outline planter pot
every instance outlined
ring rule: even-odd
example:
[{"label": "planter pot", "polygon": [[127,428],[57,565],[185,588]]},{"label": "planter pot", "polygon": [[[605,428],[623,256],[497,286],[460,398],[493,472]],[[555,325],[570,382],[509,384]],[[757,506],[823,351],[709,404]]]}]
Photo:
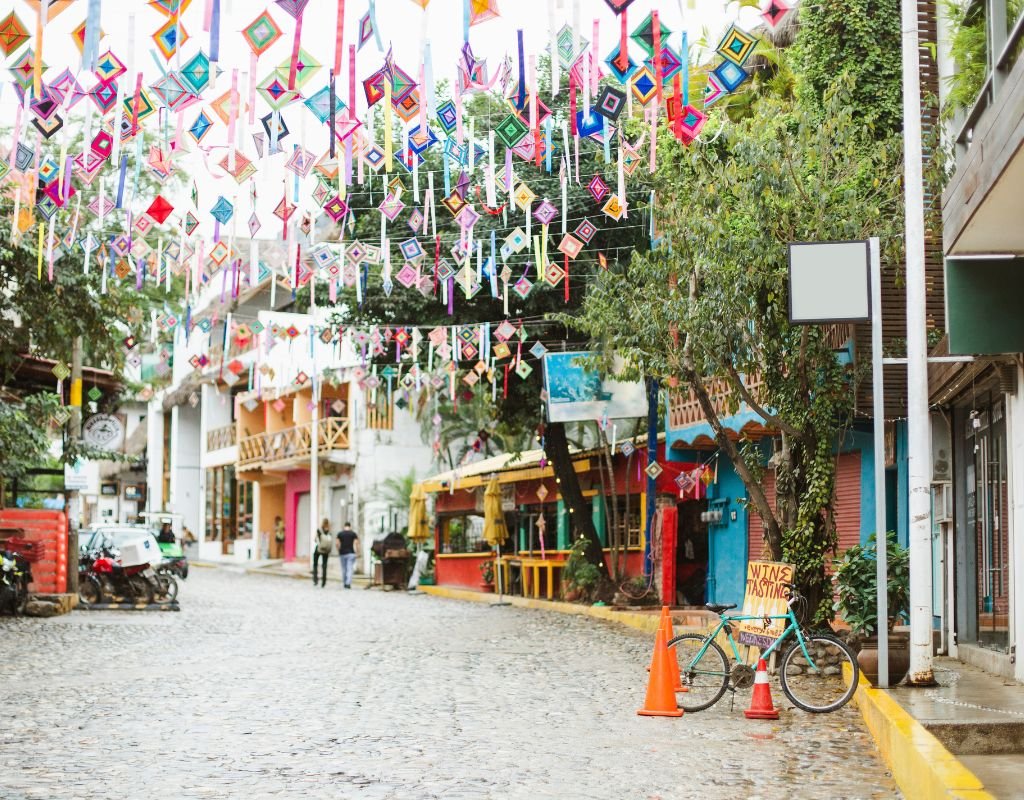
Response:
[{"label": "planter pot", "polygon": [[567,602],[574,602],[580,599],[582,593],[577,589],[570,589],[563,592],[563,600]]},{"label": "planter pot", "polygon": [[494,593],[494,583],[486,583],[482,582],[480,585],[481,591],[485,592]]},{"label": "planter pot", "polygon": [[435,577],[432,573],[431,575],[421,575],[418,581],[419,585],[435,585]]},{"label": "planter pot", "polygon": [[[902,681],[908,672],[910,663],[909,640],[909,635],[904,633],[891,633],[888,639],[888,657],[889,683],[892,687]],[[871,636],[864,641],[857,656],[858,663],[863,674],[873,685],[877,685],[878,673],[878,641],[877,636]]]}]

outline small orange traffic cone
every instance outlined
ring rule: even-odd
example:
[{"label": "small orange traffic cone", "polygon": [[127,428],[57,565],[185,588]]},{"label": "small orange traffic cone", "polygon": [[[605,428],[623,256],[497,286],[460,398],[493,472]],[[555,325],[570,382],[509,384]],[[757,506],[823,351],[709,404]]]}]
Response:
[{"label": "small orange traffic cone", "polygon": [[758,662],[754,683],[751,705],[744,713],[747,719],[779,719],[779,712],[773,705],[770,689],[766,663],[762,657]]},{"label": "small orange traffic cone", "polygon": [[670,660],[674,658],[666,646],[665,625],[660,625],[657,632],[652,664],[644,705],[637,713],[644,716],[657,716],[680,717],[684,712],[677,707],[674,687],[675,681]]},{"label": "small orange traffic cone", "polygon": [[[669,629],[667,632],[666,642],[672,638],[671,619],[668,606],[662,606],[662,608],[659,620],[659,629],[665,625],[667,619],[669,622]],[[648,673],[653,668],[654,660],[654,653],[652,653],[652,658],[650,663],[647,668]]]},{"label": "small orange traffic cone", "polygon": [[[675,644],[670,647],[667,647],[669,659],[670,674],[672,678],[674,690],[677,692],[685,692],[688,690],[681,684],[681,677]],[[665,616],[663,620],[663,628],[665,633],[666,645],[674,636],[672,627],[671,616]]]}]

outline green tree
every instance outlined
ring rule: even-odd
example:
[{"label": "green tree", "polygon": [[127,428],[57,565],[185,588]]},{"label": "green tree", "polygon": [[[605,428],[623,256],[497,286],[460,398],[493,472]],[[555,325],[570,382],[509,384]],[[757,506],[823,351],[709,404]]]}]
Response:
[{"label": "green tree", "polygon": [[[847,240],[881,236],[889,263],[898,262],[901,212],[900,147],[895,137],[865,148],[865,131],[847,87],[828,92],[820,120],[802,113],[794,103],[768,94],[760,99],[742,121],[726,124],[718,141],[683,147],[666,136],[656,177],[659,226],[664,235],[663,246],[602,277],[588,296],[579,322],[607,352],[623,355],[640,373],[662,377],[670,387],[693,389],[721,449],[745,483],[750,504],[767,526],[766,545],[771,558],[794,561],[798,579],[819,613],[828,614],[830,592],[823,566],[836,541],[832,514],[836,449],[851,418],[855,376],[838,362],[824,328],[788,323],[786,243],[796,241]],[[774,460],[778,503],[773,511],[760,483],[766,455],[760,448],[732,440],[712,399],[716,380],[731,389],[730,412],[743,401],[779,434]],[[754,375],[763,382],[757,396],[747,389]]]},{"label": "green tree", "polygon": [[[534,370],[525,380],[512,371],[507,377],[500,361],[495,371],[497,389],[492,403],[492,384],[484,379],[471,388],[459,379],[454,401],[446,384],[423,406],[427,434],[431,434],[434,414],[441,416],[443,451],[453,444],[451,463],[462,459],[458,449],[486,431],[485,451],[517,450],[527,446],[539,431],[573,513],[573,527],[589,541],[588,557],[596,564],[604,562],[600,543],[571,462],[567,434],[562,424],[544,425],[541,401],[541,364],[528,350],[538,341],[549,349],[583,350],[588,340],[566,320],[552,321],[547,317],[561,311],[575,312],[599,271],[598,252],[611,262],[646,244],[646,226],[643,212],[648,191],[632,182],[629,219],[616,223],[605,219],[600,209],[578,186],[570,191],[566,217],[570,234],[584,219],[591,219],[598,230],[584,252],[571,262],[568,301],[562,285],[551,288],[538,279],[532,255],[525,251],[506,260],[499,256],[498,270],[507,265],[512,271],[508,317],[524,326],[525,341],[513,339],[510,344]],[[335,321],[341,325],[356,324],[442,326],[496,323],[506,317],[502,300],[492,297],[486,277],[480,293],[466,299],[457,281],[451,315],[435,293],[428,295],[396,285],[390,295],[382,289],[379,269],[367,267],[367,290],[359,301],[353,287],[339,292]],[[355,212],[355,223],[344,239],[375,243],[380,239],[380,216],[375,207],[384,199],[379,178],[353,190],[347,200]],[[490,256],[490,237],[493,230],[498,249],[515,226],[526,227],[522,211],[509,202],[503,212],[488,213],[482,197],[468,197],[482,215],[474,229],[474,239],[483,243],[484,257]],[[516,181],[525,182],[538,196],[534,208],[545,196],[560,208],[559,162],[562,156],[559,135],[553,138],[553,172],[515,158]],[[440,202],[443,195],[441,147],[435,144],[420,167],[421,187],[429,170],[435,174],[437,231],[441,238],[442,256],[452,261],[448,248],[458,237],[458,223]],[[615,186],[615,162],[605,163],[603,147],[588,138],[580,142],[581,185],[598,173],[611,186]],[[477,94],[468,99],[466,119],[487,117],[496,123],[511,111],[506,100],[492,94]],[[561,216],[551,225],[548,249],[550,262],[564,264],[556,246],[560,239]],[[414,235],[403,220],[388,226],[392,244]],[[513,292],[511,286],[524,274],[535,284],[526,300]],[[430,248],[424,262],[425,274],[433,273],[433,237],[419,237],[425,249]],[[394,345],[373,358],[381,367],[397,363]],[[411,175],[396,169],[391,176],[401,178],[406,188],[402,201],[411,204]],[[556,132],[569,109],[553,106]],[[457,185],[460,167],[451,165],[451,186]],[[508,201],[507,191],[498,190],[498,206]],[[421,347],[420,366],[425,366],[426,344]],[[410,348],[405,348],[404,366],[410,364]],[[539,235],[542,227],[534,220],[532,234]],[[297,302],[300,307],[309,300],[303,293]],[[463,359],[462,369],[472,365]]]},{"label": "green tree", "polygon": [[868,125],[873,131],[871,138],[883,138],[902,130],[901,33],[899,0],[852,0],[844,3],[810,3],[799,7],[799,27],[794,48],[794,70],[799,75],[798,92],[803,107],[820,120],[827,114],[829,94],[843,78],[851,80],[845,96],[856,112],[854,123]]}]

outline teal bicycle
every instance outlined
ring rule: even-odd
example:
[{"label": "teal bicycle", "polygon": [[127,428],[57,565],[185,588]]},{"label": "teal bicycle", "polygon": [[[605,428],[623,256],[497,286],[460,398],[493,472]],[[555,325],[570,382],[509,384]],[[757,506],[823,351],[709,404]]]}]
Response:
[{"label": "teal bicycle", "polygon": [[[732,634],[734,623],[747,620],[786,620],[788,624],[783,633],[757,656],[767,660],[778,651],[777,670],[782,691],[796,707],[811,713],[833,712],[845,706],[854,695],[859,681],[859,669],[854,652],[844,641],[829,633],[808,632],[799,622],[806,609],[806,601],[792,584],[786,584],[789,593],[786,614],[768,616],[726,615],[727,611],[736,608],[735,604],[707,604],[706,608],[719,615],[720,621],[709,634],[683,634],[668,641],[678,661],[682,689],[677,696],[679,706],[689,712],[704,710],[718,702],[727,691],[749,688],[754,683],[756,659],[750,665],[744,662]],[[730,646],[736,663],[731,667],[729,658],[716,639],[723,631]],[[794,639],[784,651],[782,644]]]}]

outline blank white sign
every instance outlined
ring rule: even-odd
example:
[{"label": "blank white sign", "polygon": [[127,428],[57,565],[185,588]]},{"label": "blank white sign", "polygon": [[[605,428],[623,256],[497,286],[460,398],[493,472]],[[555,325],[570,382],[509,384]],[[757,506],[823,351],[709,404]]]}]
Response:
[{"label": "blank white sign", "polygon": [[789,250],[790,296],[789,318],[792,323],[814,323],[865,321],[870,319],[869,244],[864,241],[845,242],[790,243]]}]

